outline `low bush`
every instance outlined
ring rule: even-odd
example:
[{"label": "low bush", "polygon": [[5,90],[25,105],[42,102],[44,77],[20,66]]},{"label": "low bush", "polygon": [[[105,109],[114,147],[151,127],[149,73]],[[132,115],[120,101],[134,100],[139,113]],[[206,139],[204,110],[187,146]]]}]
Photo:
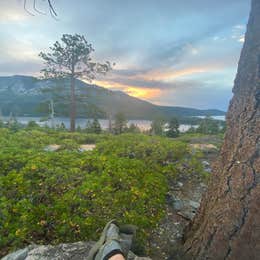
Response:
[{"label": "low bush", "polygon": [[[187,144],[163,137],[153,137],[140,134],[124,134],[119,136],[78,133],[59,132],[48,129],[42,130],[37,129],[13,131],[0,128],[0,255],[30,243],[53,243],[68,242],[97,239],[105,223],[109,220],[115,218],[121,223],[132,223],[139,227],[139,238],[144,244],[150,233],[164,214],[165,198],[167,191],[167,178],[173,178],[184,171],[189,175],[194,170],[201,170],[199,160],[190,152]],[[79,144],[96,143],[96,149],[91,152],[82,152],[78,150]],[[61,145],[60,149],[54,152],[46,151],[45,147],[51,144]],[[183,170],[184,163],[188,164],[195,169],[189,171]]]}]

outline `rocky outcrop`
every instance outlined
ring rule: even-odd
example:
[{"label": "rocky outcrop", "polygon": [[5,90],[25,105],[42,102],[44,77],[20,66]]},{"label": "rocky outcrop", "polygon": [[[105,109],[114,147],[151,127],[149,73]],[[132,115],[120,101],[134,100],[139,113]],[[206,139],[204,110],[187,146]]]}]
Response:
[{"label": "rocky outcrop", "polygon": [[25,248],[17,251],[8,255],[1,260],[34,260],[38,259],[49,260],[53,259],[60,260],[72,259],[71,260],[85,259],[94,243],[88,242],[76,242],[78,243],[66,244],[61,244],[57,246],[49,246],[51,245],[44,246],[40,246],[32,245]]},{"label": "rocky outcrop", "polygon": [[198,214],[195,218],[189,230],[186,234],[185,248],[186,254],[190,254],[195,259],[242,259],[259,259],[260,253],[260,158],[260,145],[259,141],[260,133],[260,111],[259,107],[260,103],[260,0],[252,0],[252,8],[248,25],[245,42],[241,55],[238,71],[233,90],[234,95],[230,105],[227,117],[227,130],[224,142],[219,159],[216,163],[213,170],[213,176],[210,183],[208,192],[203,200]]},{"label": "rocky outcrop", "polygon": [[[23,249],[19,250],[4,257],[2,260],[86,260],[86,259],[91,248],[94,244],[94,242],[75,242],[77,243],[62,244],[55,246],[48,245],[44,246],[31,245]],[[134,253],[130,252],[127,259],[130,260],[148,260],[151,258],[141,257],[137,257]]]},{"label": "rocky outcrop", "polygon": [[185,228],[193,218],[200,204],[201,199],[207,188],[205,181],[199,173],[194,172],[189,175],[179,175],[176,180],[169,182],[169,188],[166,199],[166,204],[165,215],[158,224],[157,228],[153,230],[152,235],[149,240],[149,255],[152,259],[159,260],[168,260],[172,259],[177,260],[185,260],[181,254],[182,238]]}]

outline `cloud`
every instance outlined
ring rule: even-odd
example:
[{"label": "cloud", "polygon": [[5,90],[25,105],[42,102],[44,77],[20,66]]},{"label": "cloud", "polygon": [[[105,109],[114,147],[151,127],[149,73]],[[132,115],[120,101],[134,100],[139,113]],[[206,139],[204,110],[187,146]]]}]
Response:
[{"label": "cloud", "polygon": [[34,62],[26,61],[19,61],[19,63],[15,63],[15,62],[11,60],[10,62],[1,62],[0,60],[0,75],[3,76],[8,76],[20,74],[18,75],[25,75],[32,76],[30,75],[39,76],[40,74],[40,70],[42,69],[42,65]]},{"label": "cloud", "polygon": [[26,20],[26,15],[22,14],[22,13],[11,10],[9,11],[0,11],[0,24],[3,23],[1,24],[12,22],[18,22]]},{"label": "cloud", "polygon": [[[107,76],[94,82],[97,84],[104,87],[116,90],[121,90],[133,96],[145,99],[151,102],[162,105],[176,105],[180,106],[185,104],[190,106],[208,108],[219,107],[226,110],[230,96],[236,69],[234,65],[234,61],[228,56],[224,57],[227,58],[220,57],[218,61],[213,59],[205,60],[196,66],[191,63],[190,66],[186,65],[182,68],[181,67],[174,69],[164,69],[128,70],[115,70]],[[213,97],[212,93],[215,93],[216,99]],[[215,106],[218,101],[218,106]]]},{"label": "cloud", "polygon": [[[38,58],[39,50],[47,51],[49,46],[61,37],[62,33],[83,33],[95,48],[94,59],[100,61],[109,60],[117,64],[114,71],[103,78],[99,78],[96,82],[100,85],[111,89],[122,90],[129,94],[154,102],[162,104],[181,105],[180,102],[186,105],[188,99],[191,106],[199,105],[198,100],[204,104],[197,92],[202,95],[210,108],[214,104],[211,100],[206,98],[207,93],[216,92],[216,96],[222,96],[218,100],[220,106],[226,106],[232,86],[245,29],[250,4],[250,0],[221,0],[217,1],[199,0],[164,0],[162,4],[156,0],[128,1],[112,0],[108,1],[102,0],[89,1],[79,0],[75,2],[67,1],[55,1],[55,6],[59,15],[59,22],[45,15],[30,16],[23,10],[22,1],[12,0],[2,0],[0,14],[0,23],[4,24],[0,29],[0,54],[1,58],[0,67],[0,74],[37,74],[41,68],[41,62]],[[39,1],[39,8],[44,11],[44,1]]]},{"label": "cloud", "polygon": [[[116,83],[118,88],[125,85],[129,86],[150,88],[151,89],[162,89],[173,88],[177,86],[185,87],[185,85],[190,85],[190,82],[194,82],[194,79],[199,78],[206,80],[208,74],[214,80],[214,74],[221,75],[224,68],[225,70],[233,68],[233,64],[234,65],[229,56],[225,56],[227,60],[221,58],[218,60],[205,60],[202,62],[194,62],[194,65],[191,61],[190,65],[187,65],[174,68],[157,68],[138,70],[115,70],[109,73],[107,76],[99,78],[100,82],[106,81],[106,87],[109,87],[109,81],[113,86],[113,83]],[[227,72],[233,74],[235,70]]]},{"label": "cloud", "polygon": [[123,91],[128,94],[135,97],[144,99],[149,100],[149,99],[158,97],[161,93],[161,89],[159,88],[153,88],[141,86],[137,86],[133,85],[134,86],[128,85],[126,84],[128,83],[119,83],[115,81],[109,81],[95,80],[93,83],[103,87],[108,88],[112,90],[117,90]]},{"label": "cloud", "polygon": [[239,24],[240,25],[235,25],[232,29],[232,33],[231,38],[237,41],[237,42],[244,43],[245,39],[245,35],[246,27],[245,25]]},{"label": "cloud", "polygon": [[0,74],[3,75],[24,74],[29,75],[38,75],[42,67],[42,63],[38,55],[39,51],[33,45],[31,41],[25,38],[17,39],[11,35],[7,33],[0,43],[0,54],[1,58],[0,65]]},{"label": "cloud", "polygon": [[152,97],[150,101],[156,104],[160,105],[162,104],[171,106],[172,105],[179,106],[183,106],[197,108],[205,109],[214,108],[218,108],[226,111],[232,94],[231,90],[227,88],[217,88],[217,85],[209,91],[206,91],[205,86],[200,86],[202,87],[197,86],[192,88],[193,89],[187,88],[183,89],[182,91],[172,90],[162,92],[161,95],[153,99]]},{"label": "cloud", "polygon": [[145,79],[149,79],[166,81],[170,81],[180,77],[187,76],[195,74],[204,73],[208,71],[210,71],[211,68],[207,67],[203,67],[197,66],[199,67],[189,67],[184,69],[180,69],[164,70],[157,70],[151,71],[147,73],[142,76]]},{"label": "cloud", "polygon": [[[102,81],[96,81],[95,83],[97,84],[113,90],[121,90],[132,96],[144,99],[159,105],[178,106],[184,106],[207,109],[212,108],[218,108],[226,110],[232,94],[231,88],[216,81],[212,80],[213,81],[201,80],[186,80],[180,81],[180,80],[168,83],[157,81],[140,81],[132,80]],[[214,76],[218,77],[221,75],[216,75]]]},{"label": "cloud", "polygon": [[12,0],[6,1],[8,0],[3,0],[1,1],[0,18],[0,24],[17,23],[21,22],[26,20],[28,16],[27,16],[22,7],[21,3],[20,3],[17,1]]}]

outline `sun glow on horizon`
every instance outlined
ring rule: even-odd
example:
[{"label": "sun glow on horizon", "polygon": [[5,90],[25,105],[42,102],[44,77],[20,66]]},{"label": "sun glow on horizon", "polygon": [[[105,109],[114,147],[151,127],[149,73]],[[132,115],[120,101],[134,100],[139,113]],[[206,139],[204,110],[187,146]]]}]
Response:
[{"label": "sun glow on horizon", "polygon": [[[183,90],[184,95],[189,95],[186,93],[191,92],[195,88],[190,88],[193,82],[192,79],[199,77],[202,78],[204,83],[210,85],[214,84],[215,81],[210,82],[208,79],[209,75],[215,74],[217,75],[223,70],[223,66],[229,69],[230,65],[223,62],[213,61],[206,64],[197,64],[197,66],[188,66],[185,68],[159,68],[143,72],[141,70],[129,75],[123,71],[118,70],[110,73],[106,76],[94,81],[93,83],[99,86],[112,90],[119,90],[131,96],[145,100],[152,103],[163,104],[162,99],[166,100],[169,95],[172,96],[172,102],[177,102],[174,98],[174,93]],[[167,105],[170,103],[167,100]]]},{"label": "sun glow on horizon", "polygon": [[167,70],[163,71],[161,70],[157,70],[151,71],[143,75],[140,75],[140,78],[147,80],[151,80],[166,81],[166,82],[174,80],[179,78],[196,74],[206,73],[212,71],[212,70],[216,70],[218,69],[218,65],[212,65],[212,64],[207,67],[202,66],[186,68],[182,69],[174,70]]},{"label": "sun glow on horizon", "polygon": [[139,98],[143,98],[147,99],[154,98],[160,96],[162,90],[158,89],[142,88],[130,87],[128,88],[127,88],[125,92],[131,96],[133,96]]},{"label": "sun glow on horizon", "polygon": [[97,85],[108,89],[115,90],[119,90],[124,92],[134,97],[147,99],[152,98],[154,98],[160,96],[161,92],[161,90],[156,88],[152,89],[148,87],[139,87],[126,85],[114,82],[107,81],[103,81],[95,80],[93,83]]}]

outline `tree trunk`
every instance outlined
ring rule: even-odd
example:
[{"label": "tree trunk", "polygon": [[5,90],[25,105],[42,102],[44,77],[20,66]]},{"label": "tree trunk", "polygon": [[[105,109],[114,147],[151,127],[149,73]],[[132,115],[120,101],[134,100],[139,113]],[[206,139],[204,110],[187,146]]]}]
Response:
[{"label": "tree trunk", "polygon": [[203,200],[198,213],[185,236],[184,248],[187,254],[191,255],[193,259],[212,259],[216,260],[221,259],[247,260],[260,259],[260,147],[259,139],[260,133],[260,111],[259,107],[260,101],[260,0],[252,0],[252,7],[247,30],[245,42],[241,55],[239,63],[238,70],[233,90],[234,96],[230,103],[229,110],[227,116],[227,130],[223,146],[218,160],[214,166],[213,174],[208,191]]},{"label": "tree trunk", "polygon": [[55,129],[53,128],[55,128],[54,119],[55,112],[54,111],[54,103],[52,98],[50,101],[50,114],[51,124],[51,128]]},{"label": "tree trunk", "polygon": [[113,132],[113,128],[112,117],[113,119],[111,112],[108,116],[109,122],[109,127],[108,125],[109,133],[111,133]]},{"label": "tree trunk", "polygon": [[70,92],[71,96],[70,103],[70,131],[73,132],[75,131],[75,127],[76,111],[76,104],[75,87],[75,78],[72,74],[71,79],[71,88]]}]

